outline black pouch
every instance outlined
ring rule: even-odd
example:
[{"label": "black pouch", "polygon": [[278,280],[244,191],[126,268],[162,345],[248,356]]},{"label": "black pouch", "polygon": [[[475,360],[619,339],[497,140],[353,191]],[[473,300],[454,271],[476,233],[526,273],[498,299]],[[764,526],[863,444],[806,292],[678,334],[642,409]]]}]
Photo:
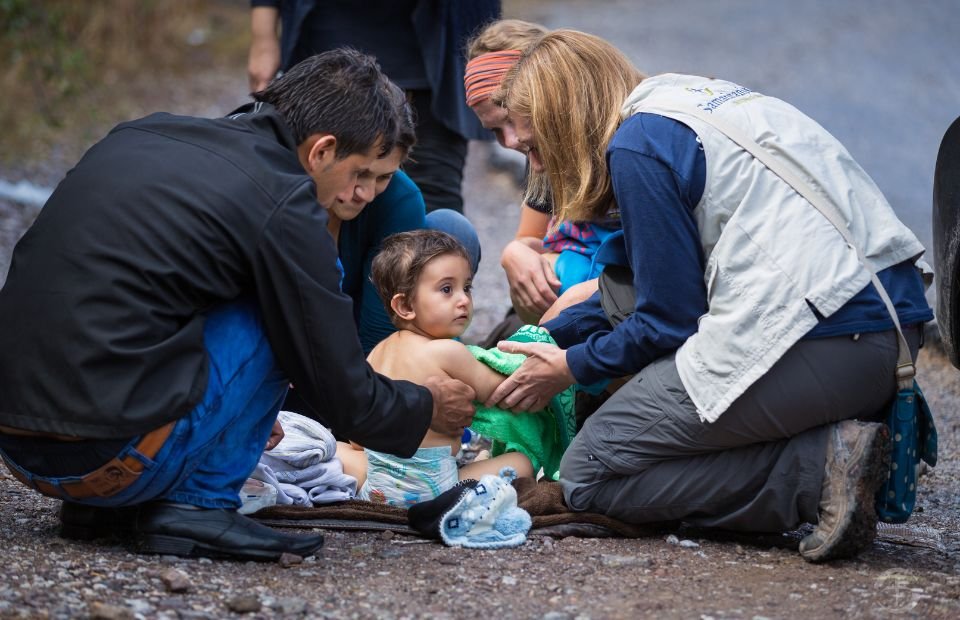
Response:
[{"label": "black pouch", "polygon": [[635,311],[636,301],[636,293],[633,284],[633,272],[629,267],[617,265],[607,265],[599,277],[598,284],[601,295],[601,306],[612,326],[616,327]]}]

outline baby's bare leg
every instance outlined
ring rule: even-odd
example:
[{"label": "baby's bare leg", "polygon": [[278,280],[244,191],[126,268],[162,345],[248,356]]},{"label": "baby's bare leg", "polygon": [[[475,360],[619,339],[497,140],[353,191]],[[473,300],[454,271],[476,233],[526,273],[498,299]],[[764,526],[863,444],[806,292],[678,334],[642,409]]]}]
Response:
[{"label": "baby's bare leg", "polygon": [[534,474],[530,460],[524,454],[517,452],[511,452],[491,458],[472,462],[460,468],[458,474],[459,480],[472,479],[478,480],[482,476],[488,474],[498,475],[501,469],[508,466],[513,468],[517,473],[517,477],[532,477]]},{"label": "baby's bare leg", "polygon": [[336,457],[341,461],[343,467],[344,473],[357,479],[357,492],[362,487],[366,479],[368,463],[366,454],[362,447],[355,444],[337,441]]}]

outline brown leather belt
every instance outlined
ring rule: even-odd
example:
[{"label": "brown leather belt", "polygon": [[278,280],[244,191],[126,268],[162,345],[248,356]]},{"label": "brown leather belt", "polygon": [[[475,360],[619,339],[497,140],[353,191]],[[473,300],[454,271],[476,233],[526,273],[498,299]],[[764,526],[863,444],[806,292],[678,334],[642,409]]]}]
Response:
[{"label": "brown leather belt", "polygon": [[[83,499],[93,497],[109,497],[128,487],[138,479],[144,468],[143,463],[130,453],[122,459],[116,457],[92,472],[75,481],[65,482],[56,485],[38,478],[30,479],[5,458],[3,460],[14,477],[43,494],[57,498]],[[134,449],[146,458],[152,459],[160,450],[175,425],[175,421],[144,435]]]}]

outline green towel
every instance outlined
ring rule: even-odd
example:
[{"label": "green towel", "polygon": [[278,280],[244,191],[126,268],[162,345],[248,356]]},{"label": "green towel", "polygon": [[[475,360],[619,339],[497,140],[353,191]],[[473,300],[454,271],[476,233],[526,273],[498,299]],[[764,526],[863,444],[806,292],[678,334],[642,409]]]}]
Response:
[{"label": "green towel", "polygon": [[[494,407],[486,407],[478,402],[476,414],[470,428],[493,441],[491,452],[492,456],[514,451],[524,453],[531,461],[535,472],[542,468],[546,477],[556,481],[559,477],[559,465],[563,454],[575,435],[574,388],[571,386],[552,398],[546,409],[537,412],[517,413]],[[468,344],[468,350],[479,360],[501,374],[509,375],[521,365],[525,358],[522,354],[507,353],[494,348],[488,350]],[[557,344],[543,327],[524,325],[507,340],[521,342],[543,342]]]}]

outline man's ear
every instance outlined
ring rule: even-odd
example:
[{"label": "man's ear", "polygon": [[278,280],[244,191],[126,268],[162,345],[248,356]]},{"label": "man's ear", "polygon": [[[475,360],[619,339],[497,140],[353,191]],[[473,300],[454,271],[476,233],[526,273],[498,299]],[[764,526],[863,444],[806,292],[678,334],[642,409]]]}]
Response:
[{"label": "man's ear", "polygon": [[308,137],[298,148],[298,156],[306,172],[311,175],[324,170],[335,161],[337,138],[331,134],[315,134]]},{"label": "man's ear", "polygon": [[412,321],[415,317],[415,313],[410,304],[405,294],[401,293],[397,293],[391,298],[390,305],[395,314],[402,320],[407,321]]}]

